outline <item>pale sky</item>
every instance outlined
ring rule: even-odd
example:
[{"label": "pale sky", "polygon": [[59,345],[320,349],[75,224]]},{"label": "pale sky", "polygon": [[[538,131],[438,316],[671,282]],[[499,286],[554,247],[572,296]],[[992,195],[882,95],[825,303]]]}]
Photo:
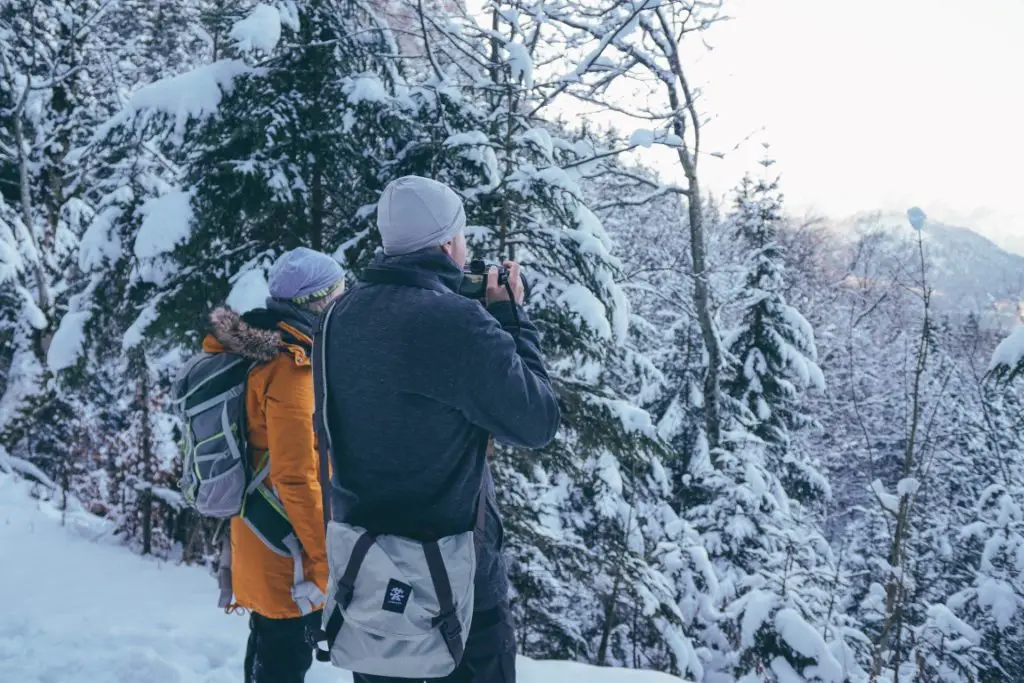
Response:
[{"label": "pale sky", "polygon": [[1024,208],[1018,199],[1024,169],[1024,0],[728,0],[727,8],[735,20],[716,28],[708,40],[716,49],[702,56],[696,68],[706,90],[708,111],[719,118],[706,129],[710,146],[730,147],[761,126],[765,127],[742,152],[723,162],[705,158],[703,168],[713,187],[727,186],[761,154],[760,140],[769,142],[792,210],[811,208],[836,217],[878,209],[903,210],[917,203],[933,218],[977,229],[1002,245],[1024,253]]}]

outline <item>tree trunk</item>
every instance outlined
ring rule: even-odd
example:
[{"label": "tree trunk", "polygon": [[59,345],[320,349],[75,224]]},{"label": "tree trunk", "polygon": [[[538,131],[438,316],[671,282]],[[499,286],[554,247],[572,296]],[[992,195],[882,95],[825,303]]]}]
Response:
[{"label": "tree trunk", "polygon": [[612,631],[616,617],[617,598],[622,578],[621,572],[619,572],[615,579],[612,590],[606,601],[604,613],[604,620],[599,647],[595,664],[598,666],[606,666],[607,662],[607,653],[609,645],[611,631]]},{"label": "tree trunk", "polygon": [[[897,645],[902,642],[901,613],[902,609],[904,549],[909,532],[910,494],[901,495],[888,560],[891,571],[885,586],[885,619],[873,659],[871,682],[876,681],[884,664],[883,656],[892,640],[895,625]],[[927,287],[923,239],[919,230],[918,238],[923,304],[923,318],[913,380],[910,429],[905,449],[901,476],[905,479],[912,474],[922,409],[921,402],[921,385],[928,358],[930,327],[930,293]],[[895,683],[899,682],[899,661],[892,665],[895,672]]]},{"label": "tree trunk", "polygon": [[61,484],[61,526],[66,526],[67,522],[67,518],[68,500],[70,488],[70,474],[69,472],[70,466],[66,459],[67,454],[64,454],[64,459],[62,459],[61,474],[60,478]]},{"label": "tree trunk", "polygon": [[141,358],[139,363],[140,381],[142,456],[142,471],[144,486],[140,494],[139,500],[141,507],[143,540],[142,554],[146,555],[152,553],[152,530],[153,524],[152,487],[154,482],[153,469],[154,452],[150,415],[150,393],[148,367],[144,355],[140,353]]},{"label": "tree trunk", "polygon": [[[683,164],[689,183],[687,195],[694,282],[694,302],[703,339],[708,358],[708,363],[703,390],[706,435],[710,449],[718,448],[721,441],[721,412],[719,398],[722,355],[711,312],[710,282],[708,277],[702,202],[696,167],[687,159]],[[679,154],[681,161],[686,154],[680,150]]]},{"label": "tree trunk", "polygon": [[[34,224],[29,171],[29,161],[20,107],[12,115],[13,130],[18,157],[20,206],[24,232],[32,247],[32,265],[36,288],[36,305],[46,316],[49,323],[50,307],[50,294],[39,244],[33,229]],[[44,364],[49,345],[49,337],[44,330],[33,329],[34,349],[39,362]]]},{"label": "tree trunk", "polygon": [[[720,381],[722,354],[711,311],[711,287],[707,265],[703,204],[698,172],[698,164],[701,145],[701,121],[677,45],[669,42],[670,47],[666,52],[675,80],[666,84],[669,102],[675,115],[671,123],[673,131],[683,143],[677,149],[677,155],[688,184],[686,192],[690,232],[694,282],[694,302],[708,360],[703,390],[706,435],[710,449],[719,448],[721,441]],[[665,36],[674,35],[663,16],[659,14]],[[690,128],[692,144],[687,141],[687,127]]]},{"label": "tree trunk", "polygon": [[321,252],[323,248],[325,205],[325,195],[323,185],[323,164],[321,156],[317,153],[314,160],[312,172],[311,195],[311,209],[310,213],[311,223],[310,229],[311,249]]}]

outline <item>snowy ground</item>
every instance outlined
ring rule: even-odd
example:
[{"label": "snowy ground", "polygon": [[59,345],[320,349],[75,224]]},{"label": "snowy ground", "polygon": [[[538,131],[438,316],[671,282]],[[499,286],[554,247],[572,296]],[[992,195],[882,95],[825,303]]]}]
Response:
[{"label": "snowy ground", "polygon": [[[205,571],[141,558],[103,538],[94,521],[83,515],[70,515],[66,528],[60,526],[60,512],[30,497],[27,484],[0,473],[0,682],[16,683],[239,683],[247,629],[246,616],[226,616],[216,608],[216,583]],[[519,683],[564,683],[569,680],[590,683],[679,683],[680,679],[665,674],[594,668],[567,662],[544,662],[520,658],[518,669]],[[350,676],[323,664],[314,664],[308,683],[348,683]]]}]

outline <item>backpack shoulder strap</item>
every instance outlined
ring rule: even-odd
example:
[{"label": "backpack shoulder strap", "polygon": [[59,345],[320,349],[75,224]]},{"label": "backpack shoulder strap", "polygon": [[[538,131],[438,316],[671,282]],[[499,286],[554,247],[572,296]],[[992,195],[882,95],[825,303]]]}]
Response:
[{"label": "backpack shoulder strap", "polygon": [[489,438],[488,443],[484,467],[477,499],[476,515],[474,529],[474,544],[478,557],[480,552],[484,537],[486,518],[486,513],[488,489],[488,484],[491,477],[489,462],[493,455],[494,447],[493,438]]},{"label": "backpack shoulder strap", "polygon": [[319,475],[325,532],[332,517],[331,502],[330,460],[332,449],[331,437],[326,419],[327,401],[326,351],[327,347],[326,339],[331,317],[336,306],[342,298],[338,298],[330,304],[318,318],[313,331],[312,363],[315,405],[313,419],[318,448],[319,462]]}]

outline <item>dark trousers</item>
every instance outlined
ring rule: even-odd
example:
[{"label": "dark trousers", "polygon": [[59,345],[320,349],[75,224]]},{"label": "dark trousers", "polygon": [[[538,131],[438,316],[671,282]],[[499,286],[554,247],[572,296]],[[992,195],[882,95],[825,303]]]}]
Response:
[{"label": "dark trousers", "polygon": [[353,673],[353,683],[516,683],[515,662],[516,655],[514,630],[508,605],[504,605],[475,613],[466,646],[465,654],[460,664],[453,673],[442,679],[402,679]]},{"label": "dark trousers", "polygon": [[313,650],[307,631],[319,629],[322,612],[318,611],[302,617],[281,619],[271,619],[253,612],[250,617],[250,631],[245,660],[245,683],[303,683],[307,672],[313,662]]}]

